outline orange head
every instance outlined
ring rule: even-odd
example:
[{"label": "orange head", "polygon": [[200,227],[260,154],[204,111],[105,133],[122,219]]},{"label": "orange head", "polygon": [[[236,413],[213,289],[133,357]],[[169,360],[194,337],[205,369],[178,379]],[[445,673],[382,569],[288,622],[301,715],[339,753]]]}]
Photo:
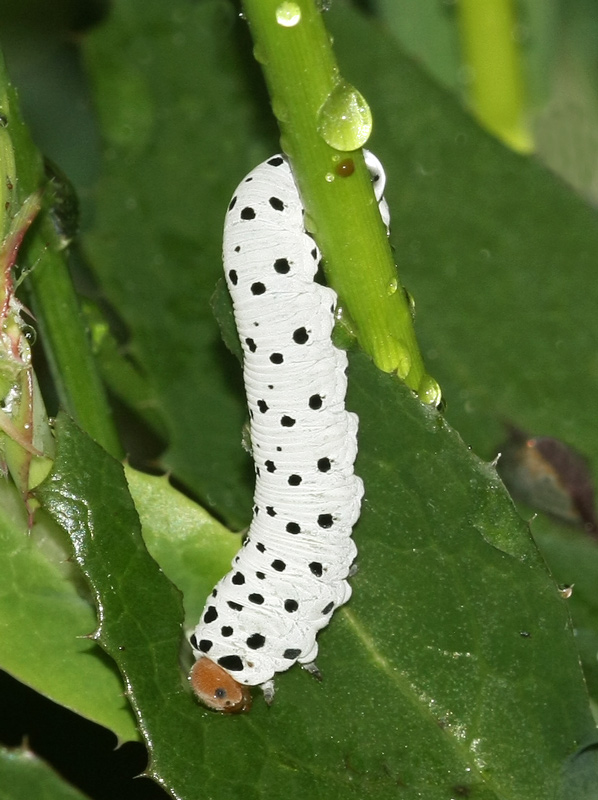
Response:
[{"label": "orange head", "polygon": [[224,669],[206,657],[200,657],[196,662],[191,671],[190,678],[191,685],[199,700],[209,708],[218,711],[228,713],[238,713],[250,710],[252,700],[249,687],[239,683]]}]

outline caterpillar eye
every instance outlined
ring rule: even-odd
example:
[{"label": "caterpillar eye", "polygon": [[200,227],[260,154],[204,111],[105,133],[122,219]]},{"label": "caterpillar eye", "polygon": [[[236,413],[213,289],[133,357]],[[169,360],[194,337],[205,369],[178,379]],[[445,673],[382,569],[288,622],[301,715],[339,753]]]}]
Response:
[{"label": "caterpillar eye", "polygon": [[218,687],[214,692],[214,696],[219,699],[223,699],[226,698],[227,694],[226,689],[222,687]]}]

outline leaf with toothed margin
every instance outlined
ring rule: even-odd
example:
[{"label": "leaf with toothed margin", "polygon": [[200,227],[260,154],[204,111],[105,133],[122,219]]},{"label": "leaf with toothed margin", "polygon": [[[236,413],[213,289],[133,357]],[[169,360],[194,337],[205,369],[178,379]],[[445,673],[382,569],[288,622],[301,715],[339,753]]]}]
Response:
[{"label": "leaf with toothed margin", "polygon": [[[251,786],[259,793],[344,800],[374,798],[403,786],[403,798],[444,800],[450,790],[473,793],[484,800],[557,796],[566,758],[572,781],[579,778],[579,765],[592,762],[575,751],[593,730],[565,606],[503,488],[436,413],[426,409],[398,382],[378,372],[364,355],[351,356],[349,406],[361,416],[358,470],[368,486],[362,517],[354,533],[360,552],[350,605],[340,610],[321,637],[322,685],[296,668],[277,678],[278,690],[273,709],[256,700],[252,712],[232,719],[201,710],[189,695],[179,664],[182,608],[177,594],[145,551],[121,467],[65,418],[59,420],[56,470],[38,493],[52,515],[65,523],[75,543],[79,563],[89,579],[102,610],[101,642],[119,665],[150,752],[150,774],[176,797],[192,800],[198,793],[231,800]],[[318,754],[317,775],[313,770],[314,753]],[[511,746],[515,727],[519,746]]]},{"label": "leaf with toothed margin", "polygon": [[0,584],[0,667],[23,683],[77,713],[112,730],[120,742],[139,738],[128,703],[122,695],[122,683],[115,666],[104,657],[97,645],[89,637],[96,628],[96,614],[87,588],[77,566],[70,558],[71,544],[63,530],[41,510],[36,513],[34,526],[29,532],[26,509],[16,488],[5,480],[0,480],[0,562],[3,566]]},{"label": "leaf with toothed margin", "polygon": [[[97,625],[93,599],[77,566],[70,557],[71,544],[64,530],[39,509],[33,528],[27,534],[27,513],[17,490],[8,481],[0,481],[0,562],[4,564],[0,586],[0,668],[54,701],[111,730],[121,742],[140,738],[115,664],[105,657],[98,646],[90,637]],[[232,534],[205,511],[171,486],[167,478],[144,474],[125,466],[127,481],[142,523],[144,540],[152,556],[158,560],[167,576],[177,585],[185,587],[185,603],[188,626],[195,625],[206,597],[214,584],[227,568],[240,543],[239,535]]]},{"label": "leaf with toothed margin", "polygon": [[[66,416],[60,415],[56,423],[57,455],[53,472],[36,493],[46,510],[68,533],[73,544],[76,560],[89,582],[96,599],[100,624],[95,638],[116,662],[124,678],[127,694],[150,753],[149,774],[176,797],[191,797],[191,787],[186,785],[189,761],[201,754],[204,744],[196,705],[187,688],[179,665],[183,613],[180,595],[145,549],[135,508],[129,494],[122,466],[89,438]],[[186,730],[185,746],[181,745],[180,730]]]}]

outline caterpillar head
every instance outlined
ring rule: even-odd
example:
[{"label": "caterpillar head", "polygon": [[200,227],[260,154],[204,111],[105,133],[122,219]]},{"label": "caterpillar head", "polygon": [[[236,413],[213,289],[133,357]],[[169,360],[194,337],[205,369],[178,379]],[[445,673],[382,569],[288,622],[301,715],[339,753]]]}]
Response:
[{"label": "caterpillar head", "polygon": [[199,700],[210,709],[226,713],[240,713],[250,710],[252,701],[249,687],[239,683],[225,670],[207,657],[202,657],[197,660],[190,673],[191,686]]}]

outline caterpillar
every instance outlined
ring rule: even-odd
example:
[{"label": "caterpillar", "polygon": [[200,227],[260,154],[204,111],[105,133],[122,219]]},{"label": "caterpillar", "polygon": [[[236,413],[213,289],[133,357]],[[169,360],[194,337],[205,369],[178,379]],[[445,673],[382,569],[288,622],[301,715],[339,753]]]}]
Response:
[{"label": "caterpillar", "polygon": [[[318,247],[304,227],[302,203],[287,158],[277,154],[255,168],[237,188],[226,213],[223,243],[224,268],[244,357],[243,368],[256,477],[253,517],[247,536],[228,573],[213,589],[190,641],[196,661],[190,676],[192,688],[203,703],[216,711],[239,712],[251,708],[250,686],[261,685],[268,703],[274,695],[273,676],[298,662],[318,678],[316,633],[327,625],[335,609],[347,602],[352,592],[347,579],[358,551],[350,535],[360,513],[364,485],[352,469],[357,451],[358,417],[345,409],[347,355],[331,343],[337,297],[333,290],[314,281],[320,259]],[[382,217],[388,229],[388,208],[383,196],[385,178],[381,163],[370,152],[364,151]],[[339,175],[352,174],[345,165]]]}]

